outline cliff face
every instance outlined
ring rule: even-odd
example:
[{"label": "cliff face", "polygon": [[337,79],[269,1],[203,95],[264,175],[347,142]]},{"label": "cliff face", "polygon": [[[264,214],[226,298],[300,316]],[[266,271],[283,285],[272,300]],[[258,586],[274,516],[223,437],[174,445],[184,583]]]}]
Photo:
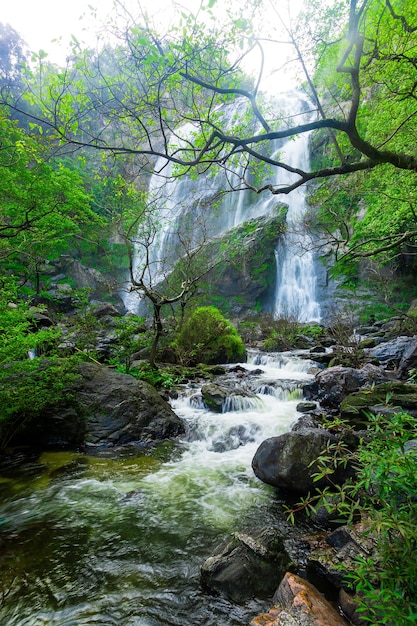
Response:
[{"label": "cliff face", "polygon": [[213,264],[219,258],[223,259],[208,272],[202,283],[202,290],[205,301],[218,307],[227,314],[242,317],[256,310],[267,310],[271,307],[276,278],[276,262],[274,253],[278,240],[285,230],[286,205],[279,205],[277,216],[264,216],[250,220],[211,241],[207,246],[207,254],[209,263]]}]

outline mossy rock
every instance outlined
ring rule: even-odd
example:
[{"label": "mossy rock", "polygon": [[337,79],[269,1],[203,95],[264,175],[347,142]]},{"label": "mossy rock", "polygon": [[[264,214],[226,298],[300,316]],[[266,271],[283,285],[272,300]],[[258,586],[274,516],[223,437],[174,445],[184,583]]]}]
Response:
[{"label": "mossy rock", "polygon": [[367,424],[369,413],[373,414],[390,411],[395,412],[402,411],[417,415],[417,385],[405,384],[398,381],[394,381],[387,383],[383,383],[372,388],[366,389],[362,389],[345,397],[340,405],[341,417],[356,426]]},{"label": "mossy rock", "polygon": [[378,341],[376,339],[372,338],[368,338],[363,340],[362,340],[359,345],[360,345],[360,349],[367,349],[375,347],[378,345]]}]

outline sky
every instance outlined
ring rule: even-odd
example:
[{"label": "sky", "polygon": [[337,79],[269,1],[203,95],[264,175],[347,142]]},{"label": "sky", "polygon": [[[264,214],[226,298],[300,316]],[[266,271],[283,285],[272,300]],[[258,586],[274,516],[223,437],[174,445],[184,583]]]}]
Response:
[{"label": "sky", "polygon": [[[101,23],[106,24],[108,16],[115,17],[117,10],[114,5],[114,0],[0,0],[1,7],[0,14],[0,22],[9,23],[23,38],[31,50],[37,52],[41,49],[47,52],[51,60],[57,63],[65,59],[71,35],[75,35],[79,41],[94,43],[95,39],[94,34]],[[142,7],[152,15],[160,16],[166,23],[172,13],[170,0],[139,0]],[[195,10],[201,0],[182,0],[182,6],[186,9]],[[131,11],[138,16],[138,3],[133,0],[122,0],[123,5],[136,8]],[[219,6],[225,0],[218,0]],[[91,16],[96,13],[96,20]],[[60,42],[54,41],[61,38]]]},{"label": "sky", "polygon": [[[37,52],[42,49],[47,52],[52,62],[61,63],[65,60],[71,35],[75,35],[79,39],[92,40],[93,32],[90,7],[99,6],[97,10],[99,18],[104,20],[112,6],[112,0],[101,0],[97,2],[93,0],[2,0],[2,6],[0,12],[0,21],[11,25],[23,38],[31,50]],[[61,38],[60,42],[54,41]]]},{"label": "sky", "polygon": [[[114,0],[0,0],[1,5],[0,16],[0,22],[9,23],[21,36],[27,44],[30,50],[37,52],[41,49],[48,53],[48,60],[63,66],[69,51],[69,44],[72,34],[81,42],[93,47],[96,43],[96,34],[100,24],[106,24],[115,14]],[[157,16],[165,23],[169,23],[171,4],[170,0],[140,0],[142,7],[147,11]],[[292,11],[299,0],[269,0],[275,7],[280,6],[284,12],[289,1]],[[185,9],[195,10],[200,3],[200,0],[179,0]],[[284,90],[291,86],[291,77],[281,73],[279,77]],[[247,69],[251,72],[258,66],[259,57],[254,56],[252,60],[253,67],[250,69],[250,61]],[[215,12],[221,11],[221,6],[224,1],[226,4],[232,0],[216,0]],[[283,58],[283,54],[274,50],[269,59]],[[137,14],[137,0],[122,0],[124,4],[129,3],[134,6]],[[275,71],[274,67],[269,67],[268,74]],[[96,18],[91,17],[94,11]],[[265,23],[272,21],[267,19]]]}]

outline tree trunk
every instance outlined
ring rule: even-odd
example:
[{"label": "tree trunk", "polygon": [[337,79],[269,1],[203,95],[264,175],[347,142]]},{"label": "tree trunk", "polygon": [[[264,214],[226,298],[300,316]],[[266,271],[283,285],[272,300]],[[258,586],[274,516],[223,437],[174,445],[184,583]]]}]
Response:
[{"label": "tree trunk", "polygon": [[154,334],[149,360],[151,367],[155,368],[157,367],[155,362],[160,336],[162,335],[163,329],[162,321],[161,316],[161,305],[159,304],[153,303],[153,308]]}]

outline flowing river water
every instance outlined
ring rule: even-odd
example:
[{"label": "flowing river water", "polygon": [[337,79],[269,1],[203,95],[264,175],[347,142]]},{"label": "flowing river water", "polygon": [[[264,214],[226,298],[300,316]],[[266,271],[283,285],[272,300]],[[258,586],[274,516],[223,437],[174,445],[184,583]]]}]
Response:
[{"label": "flowing river water", "polygon": [[275,491],[253,476],[251,462],[256,449],[264,439],[287,431],[298,416],[296,407],[301,398],[300,386],[310,378],[310,360],[289,353],[266,355],[253,353],[243,366],[248,372],[237,384],[255,392],[257,397],[232,399],[221,414],[208,411],[203,405],[198,387],[186,386],[172,403],[173,410],[186,421],[186,434],[180,442],[166,442],[149,451],[134,449],[92,456],[80,453],[46,452],[36,461],[1,475],[0,539],[1,557],[0,622],[1,626],[200,626],[230,626],[248,624],[252,617],[267,608],[269,600],[252,600],[240,605],[204,592],[200,585],[200,567],[216,546],[232,533],[251,525],[257,519],[265,522],[273,513]]}]

